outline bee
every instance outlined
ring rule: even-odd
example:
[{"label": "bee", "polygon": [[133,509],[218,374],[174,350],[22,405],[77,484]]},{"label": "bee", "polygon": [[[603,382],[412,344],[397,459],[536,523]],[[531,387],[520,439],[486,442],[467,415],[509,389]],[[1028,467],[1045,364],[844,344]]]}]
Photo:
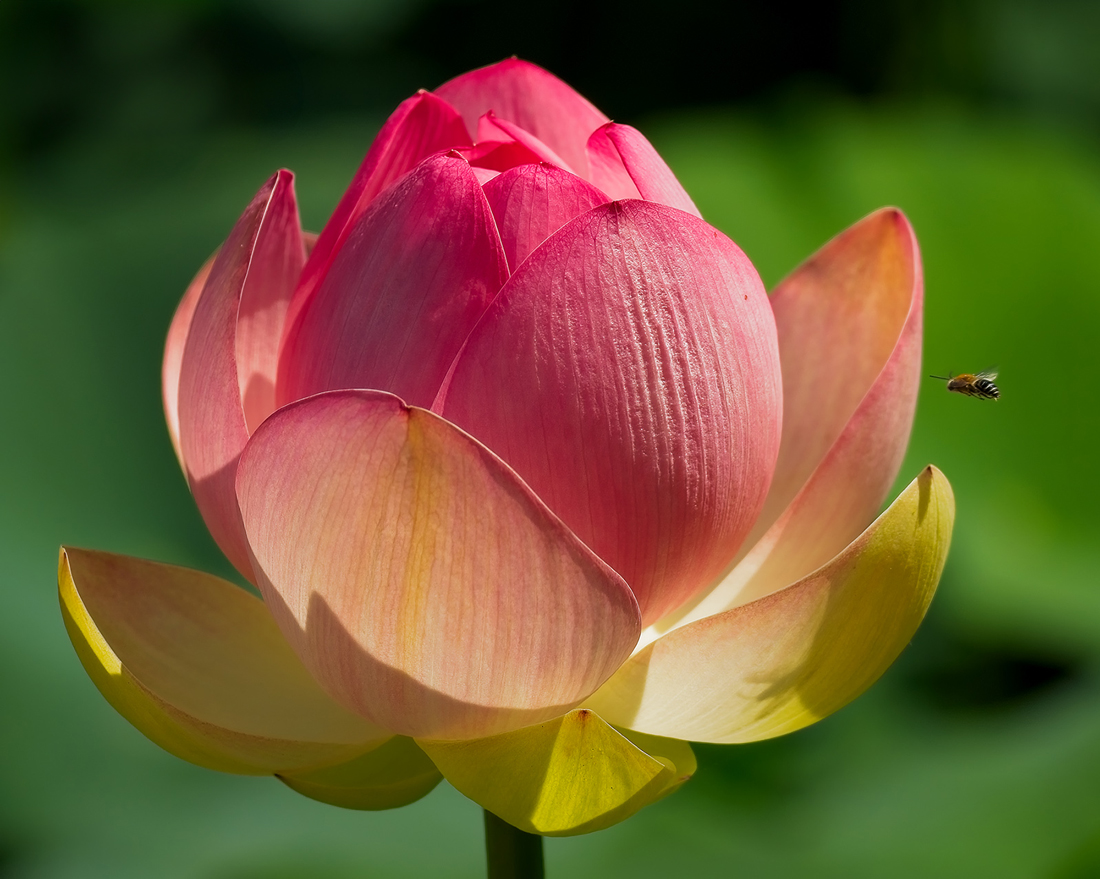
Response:
[{"label": "bee", "polygon": [[962,374],[955,376],[950,375],[946,377],[934,375],[930,377],[947,381],[947,390],[982,399],[998,400],[1000,391],[993,381],[997,376],[997,372],[992,369],[975,374]]}]

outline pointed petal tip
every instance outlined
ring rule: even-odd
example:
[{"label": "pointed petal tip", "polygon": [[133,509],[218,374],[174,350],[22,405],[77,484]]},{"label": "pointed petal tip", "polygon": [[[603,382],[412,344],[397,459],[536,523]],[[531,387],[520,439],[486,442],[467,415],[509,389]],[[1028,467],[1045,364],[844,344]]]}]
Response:
[{"label": "pointed petal tip", "polygon": [[466,741],[418,741],[455,789],[505,821],[525,831],[547,836],[573,836],[600,830],[620,822],[675,790],[694,773],[697,763],[688,743],[615,729],[592,710],[582,708],[545,722],[496,736]]},{"label": "pointed petal tip", "polygon": [[430,406],[457,352],[508,276],[507,262],[493,216],[478,178],[464,157],[439,154],[428,158],[385,191],[357,219],[317,288],[292,316],[280,353],[276,394],[280,405],[327,390],[367,388],[394,392],[415,405]]}]

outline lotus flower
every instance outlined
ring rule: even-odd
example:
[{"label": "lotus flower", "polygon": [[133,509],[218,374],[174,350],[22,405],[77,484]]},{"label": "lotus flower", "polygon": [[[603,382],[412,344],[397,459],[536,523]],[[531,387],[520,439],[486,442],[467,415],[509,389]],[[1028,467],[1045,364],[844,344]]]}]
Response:
[{"label": "lotus flower", "polygon": [[878,515],[901,464],[915,409],[921,344],[922,278],[917,242],[904,215],[886,208],[855,224],[797,269],[769,297],[747,256],[705,220],[663,160],[637,129],[612,122],[564,83],[534,65],[509,59],[408,98],[387,121],[319,238],[301,233],[291,173],[273,175],[187,290],[171,326],[164,361],[164,397],[171,437],[202,516],[222,550],[264,599],[209,574],[97,551],[62,549],[59,580],[66,626],[86,669],[108,700],[151,740],[190,762],[229,772],[275,775],[306,796],[352,808],[388,808],[420,798],[442,778],[506,822],[533,833],[569,835],[606,827],[673,790],[696,769],[688,741],[743,743],[794,731],[839,709],[877,679],[910,639],[936,590],[955,514],[949,483],[930,466]]}]

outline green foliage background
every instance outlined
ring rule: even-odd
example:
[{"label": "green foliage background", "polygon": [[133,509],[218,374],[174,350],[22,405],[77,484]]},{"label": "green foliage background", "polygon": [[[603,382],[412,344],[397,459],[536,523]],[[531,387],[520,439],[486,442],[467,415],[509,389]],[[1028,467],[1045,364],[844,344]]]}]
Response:
[{"label": "green foliage background", "polygon": [[[994,405],[954,396],[927,380],[900,485],[931,461],[946,471],[957,492],[958,522],[950,562],[929,618],[897,665],[864,697],[821,724],[786,738],[749,746],[699,746],[700,774],[682,791],[617,827],[583,838],[547,841],[548,875],[1080,878],[1100,875],[1100,474],[1096,459],[1100,309],[1099,17],[1094,3],[1062,3],[940,4],[913,26],[913,7],[895,3],[901,35],[875,56],[863,30],[842,31],[835,65],[777,74],[745,92],[625,94],[589,70],[591,94],[650,135],[709,219],[745,248],[769,286],[839,230],[884,203],[902,206],[916,227],[926,264],[926,372],[1000,367],[1003,399]],[[479,809],[446,786],[406,809],[376,814],[344,812],[300,798],[275,781],[217,775],[168,757],[115,715],[84,675],[61,628],[53,580],[57,545],[64,541],[230,573],[196,514],[166,438],[159,402],[159,364],[166,325],[187,281],[273,168],[295,169],[306,228],[320,229],[391,103],[463,69],[442,69],[453,57],[407,49],[448,3],[295,5],[88,2],[49,3],[50,28],[19,2],[0,12],[2,148],[0,152],[0,697],[0,877],[257,879],[484,875]],[[248,63],[202,66],[186,53],[213,32],[229,42],[197,57],[218,59],[257,39],[278,33],[305,73],[264,80]],[[465,67],[515,52],[502,26],[491,39]],[[274,111],[264,82],[277,83],[291,110]],[[358,104],[348,76],[374,71]],[[308,89],[339,81],[345,92],[317,99]],[[531,58],[553,67],[553,48],[535,46]],[[850,20],[865,5],[833,4]]]}]

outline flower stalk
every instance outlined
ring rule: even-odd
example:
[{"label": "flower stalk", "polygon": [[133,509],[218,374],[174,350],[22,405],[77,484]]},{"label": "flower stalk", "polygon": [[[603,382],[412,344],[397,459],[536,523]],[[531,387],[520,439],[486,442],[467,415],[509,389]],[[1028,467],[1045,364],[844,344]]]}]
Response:
[{"label": "flower stalk", "polygon": [[484,809],[484,818],[488,879],[543,879],[545,874],[542,839],[540,835],[527,833],[509,824],[489,811]]}]

